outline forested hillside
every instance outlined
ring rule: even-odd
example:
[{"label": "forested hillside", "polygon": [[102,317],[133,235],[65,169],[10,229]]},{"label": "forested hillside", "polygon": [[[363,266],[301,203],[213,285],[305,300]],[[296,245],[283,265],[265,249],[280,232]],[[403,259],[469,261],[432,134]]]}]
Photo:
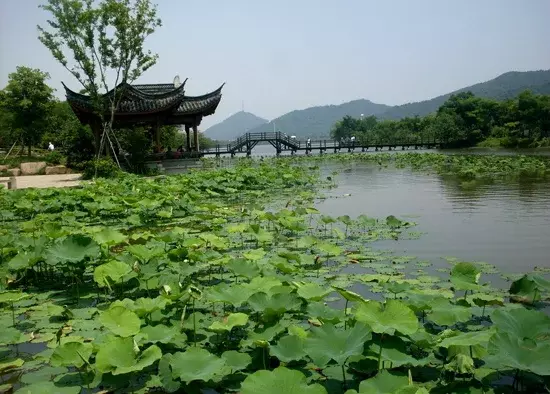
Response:
[{"label": "forested hillside", "polygon": [[525,90],[530,90],[536,94],[550,94],[550,70],[539,71],[519,72],[509,72],[489,81],[473,85],[429,100],[392,107],[386,105],[373,103],[368,100],[356,100],[344,104],[313,107],[302,110],[293,111],[279,117],[268,123],[255,128],[250,131],[257,132],[273,131],[275,123],[276,129],[283,131],[290,135],[295,135],[299,137],[313,137],[328,136],[332,126],[346,115],[357,118],[363,113],[365,118],[373,114],[379,119],[401,119],[406,117],[425,116],[438,110],[451,95],[469,91],[473,93],[476,97],[500,100],[510,99],[516,97]]}]

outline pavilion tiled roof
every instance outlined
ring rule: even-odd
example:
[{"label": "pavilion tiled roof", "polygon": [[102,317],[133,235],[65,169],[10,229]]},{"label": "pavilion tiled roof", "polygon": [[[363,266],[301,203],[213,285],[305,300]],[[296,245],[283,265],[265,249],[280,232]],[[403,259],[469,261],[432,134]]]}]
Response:
[{"label": "pavilion tiled roof", "polygon": [[[192,97],[185,96],[184,86],[185,82],[177,87],[172,84],[138,84],[134,85],[122,84],[117,87],[117,91],[122,91],[123,96],[120,101],[116,115],[143,115],[167,112],[172,116],[189,115],[207,116],[214,113],[221,100],[221,91],[224,85],[212,92],[205,95]],[[93,113],[94,106],[90,97],[73,91],[65,86],[67,100],[75,110],[84,112]],[[102,96],[106,98],[114,93],[114,89]]]}]

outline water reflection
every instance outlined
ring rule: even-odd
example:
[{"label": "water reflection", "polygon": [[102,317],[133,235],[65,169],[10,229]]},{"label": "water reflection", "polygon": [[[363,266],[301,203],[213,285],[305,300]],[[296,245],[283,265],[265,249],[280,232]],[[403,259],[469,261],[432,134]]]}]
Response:
[{"label": "water reflection", "polygon": [[318,208],[324,213],[335,216],[344,215],[357,216],[362,213],[380,218],[392,214],[398,216],[415,216],[419,224],[416,230],[428,233],[419,240],[391,242],[380,246],[392,248],[399,254],[415,255],[422,259],[428,259],[442,263],[441,256],[453,256],[466,261],[485,261],[495,265],[505,272],[524,272],[537,266],[550,267],[550,181],[515,180],[488,182],[463,182],[455,178],[404,169],[382,169],[367,163],[355,163],[344,166],[328,165],[322,169],[328,175],[337,168],[341,171],[336,178],[338,187],[326,194],[331,197],[318,203]]}]

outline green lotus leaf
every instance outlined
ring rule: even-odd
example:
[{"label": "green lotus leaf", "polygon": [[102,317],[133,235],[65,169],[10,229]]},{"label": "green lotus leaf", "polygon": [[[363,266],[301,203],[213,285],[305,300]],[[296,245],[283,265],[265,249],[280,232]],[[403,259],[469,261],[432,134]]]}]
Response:
[{"label": "green lotus leaf", "polygon": [[499,332],[507,333],[514,337],[521,339],[526,338],[539,342],[550,340],[550,317],[542,312],[520,308],[508,309],[497,309],[491,314],[491,319]]},{"label": "green lotus leaf", "polygon": [[0,345],[10,345],[17,344],[25,342],[29,340],[28,336],[15,328],[11,327],[0,327]]},{"label": "green lotus leaf", "polygon": [[428,316],[428,319],[437,324],[441,326],[451,326],[457,323],[464,322],[468,321],[471,318],[472,312],[471,308],[452,304],[447,301],[443,301],[437,303],[432,306],[432,309]]},{"label": "green lotus leaf", "polygon": [[313,327],[310,335],[304,340],[304,348],[307,354],[318,367],[324,367],[329,361],[333,360],[340,365],[344,363],[347,358],[353,355],[357,355],[362,354],[365,342],[371,339],[371,333],[369,329],[365,324],[357,323],[352,329],[344,330],[338,330],[333,325],[328,323],[318,327]]},{"label": "green lotus leaf", "polygon": [[78,368],[82,367],[83,365],[87,363],[93,351],[93,347],[91,343],[69,342],[56,347],[50,359],[50,364],[55,367],[60,367],[64,366],[67,367],[74,366]]},{"label": "green lotus leaf", "polygon": [[310,317],[319,319],[324,322],[329,322],[335,324],[345,319],[345,315],[343,310],[334,309],[328,306],[321,302],[314,302],[307,305],[307,313]]},{"label": "green lotus leaf", "polygon": [[64,367],[58,367],[44,366],[37,370],[31,372],[27,372],[21,376],[20,382],[28,385],[36,383],[43,382],[52,381],[55,377],[68,371],[68,369]]},{"label": "green lotus leaf", "polygon": [[244,313],[231,313],[221,321],[214,321],[208,328],[209,330],[217,332],[230,331],[235,327],[240,326],[245,326],[248,322],[249,316]]},{"label": "green lotus leaf", "polygon": [[365,299],[360,295],[356,293],[340,287],[334,286],[332,286],[342,297],[348,301],[354,302],[365,301]]},{"label": "green lotus leaf", "polygon": [[376,301],[371,301],[359,303],[356,308],[355,315],[356,319],[366,323],[371,327],[373,331],[377,333],[394,335],[396,330],[405,335],[410,335],[414,333],[418,330],[418,320],[414,312],[405,304],[398,300],[387,300],[384,305]]},{"label": "green lotus leaf", "polygon": [[110,284],[109,281],[116,283],[120,281],[124,276],[131,272],[132,272],[132,268],[127,264],[121,261],[116,260],[112,260],[107,263],[97,266],[94,271],[94,279],[99,287],[106,287],[110,288]]},{"label": "green lotus leaf", "polygon": [[233,350],[229,351],[225,351],[221,356],[222,359],[225,360],[225,366],[231,370],[232,372],[245,369],[252,362],[252,358],[247,353],[243,353],[236,351]]},{"label": "green lotus leaf", "polygon": [[205,291],[207,299],[208,299],[212,302],[222,302],[236,307],[240,307],[243,303],[247,301],[252,294],[252,292],[247,288],[241,285],[237,284],[230,285],[222,282],[222,283],[216,285],[209,288]]},{"label": "green lotus leaf", "polygon": [[465,333],[458,331],[452,331],[452,336],[448,336],[439,342],[436,346],[447,348],[451,346],[470,346],[482,344],[486,344],[494,333],[494,330],[484,330],[480,331],[474,331]]},{"label": "green lotus leaf", "polygon": [[201,348],[193,347],[183,352],[174,353],[170,363],[172,373],[174,378],[178,378],[183,382],[188,383],[194,381],[208,381],[218,375],[225,365],[225,359],[217,357],[206,350]]},{"label": "green lotus leaf", "polygon": [[261,292],[252,295],[248,301],[253,310],[269,314],[280,315],[292,311],[300,309],[302,304],[300,299],[294,294],[277,293],[270,296],[265,293]]},{"label": "green lotus leaf", "polygon": [[4,292],[0,292],[0,303],[11,303],[20,301],[31,297],[29,294],[18,291],[2,291]]},{"label": "green lotus leaf", "polygon": [[123,374],[141,370],[146,367],[151,365],[162,357],[162,351],[156,345],[152,345],[142,352],[137,354],[133,338],[129,338],[112,337],[104,343],[100,345],[96,358],[95,366],[100,372],[105,373],[110,372],[114,375]]},{"label": "green lotus leaf", "polygon": [[320,252],[324,253],[329,256],[337,256],[341,254],[342,254],[342,249],[340,246],[332,244],[333,243],[323,242],[318,242],[315,246]]},{"label": "green lotus leaf", "polygon": [[266,250],[259,248],[261,249],[250,250],[246,252],[243,253],[243,256],[247,259],[253,261],[261,260],[266,254]]},{"label": "green lotus leaf", "polygon": [[55,264],[59,261],[79,262],[87,258],[93,258],[98,256],[100,252],[100,247],[93,239],[87,236],[74,234],[68,236],[62,241],[53,245],[48,251],[48,260],[51,264]]},{"label": "green lotus leaf", "polygon": [[259,292],[263,292],[268,294],[273,287],[281,286],[282,282],[275,278],[271,277],[257,276],[252,279],[249,283],[242,284],[242,287],[249,291],[250,295]]},{"label": "green lotus leaf", "polygon": [[541,293],[546,292],[550,292],[550,282],[541,276],[534,274],[526,274],[521,277],[513,282],[508,292],[516,296],[524,297],[531,300],[531,302],[535,302],[536,300],[541,298]]},{"label": "green lotus leaf", "polygon": [[456,289],[463,290],[478,290],[482,287],[479,285],[479,281],[481,274],[479,268],[475,265],[471,263],[465,262],[460,262],[453,266],[451,273],[451,281]]},{"label": "green lotus leaf", "polygon": [[14,369],[21,367],[25,362],[23,359],[19,358],[14,360],[5,362],[0,362],[0,373],[4,374],[5,373]]},{"label": "green lotus leaf", "polygon": [[105,227],[100,231],[94,234],[93,233],[93,237],[98,244],[105,245],[116,245],[124,242],[128,239],[126,236],[118,231],[108,227]]},{"label": "green lotus leaf", "polygon": [[351,394],[355,393],[362,394],[395,394],[399,390],[408,386],[409,384],[408,376],[385,370],[381,370],[375,377],[362,381],[359,386],[359,392],[352,390],[346,391],[346,394]]},{"label": "green lotus leaf", "polygon": [[445,364],[444,368],[449,371],[459,374],[471,374],[475,371],[474,360],[470,356],[463,354],[459,354],[451,359],[449,363]]},{"label": "green lotus leaf", "polygon": [[503,297],[496,295],[492,294],[480,293],[475,293],[467,296],[466,300],[472,305],[476,305],[482,307],[492,305],[497,305],[501,306],[504,305],[504,301]]},{"label": "green lotus leaf", "polygon": [[166,344],[171,342],[176,335],[180,335],[179,330],[175,327],[169,327],[163,324],[159,324],[154,326],[146,326],[140,329],[140,333],[146,335],[145,343],[157,343],[157,342]]},{"label": "green lotus leaf", "polygon": [[295,361],[303,359],[306,355],[303,347],[304,341],[303,339],[297,336],[292,335],[288,335],[281,338],[275,346],[271,346],[270,351],[271,354],[279,359],[280,361],[287,362]]},{"label": "green lotus leaf", "polygon": [[293,285],[297,288],[297,292],[299,296],[309,301],[320,301],[333,291],[332,289],[328,288],[324,288],[316,283],[293,282]]},{"label": "green lotus leaf", "polygon": [[146,263],[153,258],[164,254],[164,249],[160,247],[153,248],[151,249],[144,245],[138,244],[134,244],[136,245],[131,245],[127,247],[128,252],[130,253],[143,263]]},{"label": "green lotus leaf", "polygon": [[140,317],[148,315],[156,311],[160,311],[165,309],[167,305],[171,303],[170,299],[160,296],[155,298],[138,298],[133,304],[133,311]]},{"label": "green lotus leaf", "polygon": [[18,394],[78,394],[81,390],[81,386],[64,387],[60,386],[48,381],[43,381],[19,388],[15,393]]},{"label": "green lotus leaf", "polygon": [[526,337],[518,337],[507,332],[499,332],[490,339],[488,346],[488,355],[485,359],[487,367],[500,370],[515,369],[523,371],[528,371],[543,376],[550,376],[550,341],[537,342],[530,338]]},{"label": "green lotus leaf", "polygon": [[249,261],[244,259],[234,259],[227,264],[226,267],[233,272],[236,276],[240,276],[245,277],[250,279],[256,277],[260,275],[260,269],[257,262],[253,261]]},{"label": "green lotus leaf", "polygon": [[127,337],[135,335],[140,331],[141,322],[138,316],[133,312],[122,306],[112,306],[100,315],[100,320],[102,324],[115,334],[123,337]]},{"label": "green lotus leaf", "polygon": [[395,368],[400,367],[404,365],[417,367],[426,365],[436,360],[430,356],[423,358],[416,358],[411,355],[411,351],[407,343],[399,337],[393,336],[384,336],[381,343],[382,345],[382,353],[380,353],[380,341],[371,343],[369,347],[369,352],[368,357],[373,360],[378,361],[379,354],[382,361],[387,361]]},{"label": "green lotus leaf", "polygon": [[272,371],[260,370],[248,376],[242,383],[240,393],[243,394],[271,394],[279,392],[286,394],[327,394],[326,388],[318,384],[307,385],[306,376],[298,371],[288,369],[284,367],[279,367]]}]

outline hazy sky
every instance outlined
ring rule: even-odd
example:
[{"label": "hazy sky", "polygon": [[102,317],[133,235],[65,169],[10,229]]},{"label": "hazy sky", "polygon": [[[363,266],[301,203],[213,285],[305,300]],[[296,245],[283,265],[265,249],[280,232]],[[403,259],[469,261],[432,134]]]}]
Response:
[{"label": "hazy sky", "polygon": [[[156,0],[163,25],[147,42],[148,47],[159,54],[159,62],[138,81],[144,83],[171,83],[176,74],[189,78],[186,91],[190,95],[200,95],[215,89],[225,81],[224,96],[216,114],[203,120],[203,129],[240,110],[243,102],[245,110],[270,119],[292,110],[318,105],[337,104],[360,98],[391,105],[426,99],[472,84],[491,79],[504,72],[514,70],[522,71],[550,68],[550,0],[276,0]],[[45,24],[47,14],[37,6],[42,0],[0,0],[0,87],[6,86],[8,74],[21,64],[50,72],[52,86],[62,95],[61,80],[77,91],[80,87],[75,79],[57,63],[37,39],[37,24]]]}]

